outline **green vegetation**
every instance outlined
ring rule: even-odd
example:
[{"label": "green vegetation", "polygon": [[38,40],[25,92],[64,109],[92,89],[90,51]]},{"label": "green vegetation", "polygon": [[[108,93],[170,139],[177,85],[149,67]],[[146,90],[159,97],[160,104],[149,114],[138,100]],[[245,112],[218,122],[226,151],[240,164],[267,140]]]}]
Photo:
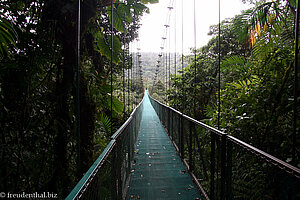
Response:
[{"label": "green vegetation", "polygon": [[[110,21],[112,16],[108,0],[83,0],[81,8],[80,63],[80,133],[81,154],[80,168],[77,168],[76,135],[76,83],[75,85],[77,11],[78,1],[74,0],[2,0],[0,7],[0,138],[0,191],[15,193],[22,191],[29,193],[44,191],[57,193],[60,198],[65,197],[107,144],[111,135],[128,117],[142,97],[146,80],[150,93],[155,99],[164,102],[190,116],[216,127],[218,123],[218,25],[211,26],[209,34],[213,37],[206,45],[196,50],[196,60],[193,55],[185,56],[184,61],[188,65],[171,77],[171,87],[166,91],[164,68],[160,68],[156,82],[153,81],[156,70],[157,55],[150,53],[142,55],[144,79],[139,75],[138,70],[134,65],[136,55],[130,54],[128,44],[136,38],[140,18],[148,9],[146,3],[156,3],[158,0],[117,0],[113,8],[113,28]],[[223,131],[300,168],[300,149],[297,145],[295,160],[292,159],[293,84],[294,46],[294,28],[296,0],[261,1],[256,2],[254,7],[231,19],[224,20],[221,24],[221,100],[220,127]],[[236,155],[236,162],[242,162],[246,173],[249,159]],[[113,44],[113,58],[110,54],[111,28],[114,29]],[[299,134],[296,139],[296,144],[300,144]],[[171,65],[171,73],[174,74],[174,64]],[[109,68],[112,59],[113,71]],[[113,94],[111,94],[111,81],[113,85]],[[201,144],[206,148],[204,139]],[[175,55],[171,54],[172,63]],[[298,116],[300,111],[298,104]]]},{"label": "green vegetation", "polygon": [[[292,137],[293,105],[293,82],[294,76],[293,72],[294,60],[294,34],[295,8],[296,0],[282,1],[258,1],[254,7],[231,19],[224,20],[221,24],[221,97],[220,129],[287,162],[300,167],[300,152],[299,145],[296,148],[296,158],[292,162],[292,149],[293,141]],[[172,78],[172,87],[168,92],[168,104],[186,114],[217,128],[218,121],[218,24],[210,27],[209,33],[212,37],[208,44],[197,50],[196,61],[194,55],[186,56],[190,63],[185,69]],[[297,136],[296,144],[300,143],[300,137]],[[298,114],[300,109],[298,104]]]},{"label": "green vegetation", "polygon": [[[120,88],[123,81],[128,83],[128,78],[124,77],[123,69],[128,71],[132,66],[127,44],[135,39],[139,24],[140,16],[149,11],[145,4],[159,2],[155,0],[129,0],[125,1],[117,0],[114,6],[114,35],[113,80],[110,79],[110,42],[111,18],[110,1],[98,0],[89,0],[81,1],[81,32],[80,39],[81,43],[80,60],[80,108],[81,121],[80,125],[81,167],[78,171],[76,165],[76,149],[75,96],[76,36],[78,1],[60,0],[2,0],[0,7],[0,130],[1,137],[0,158],[0,191],[15,193],[22,191],[29,193],[44,191],[56,192],[60,198],[65,197],[82,175],[89,167],[110,140],[110,130],[115,131],[130,113],[133,107],[141,98],[141,89],[135,90],[143,87],[136,84],[129,86],[132,101],[124,104],[125,95]],[[112,80],[114,84],[113,102],[109,101],[112,94],[109,87]],[[112,103],[113,121],[109,119]]]}]

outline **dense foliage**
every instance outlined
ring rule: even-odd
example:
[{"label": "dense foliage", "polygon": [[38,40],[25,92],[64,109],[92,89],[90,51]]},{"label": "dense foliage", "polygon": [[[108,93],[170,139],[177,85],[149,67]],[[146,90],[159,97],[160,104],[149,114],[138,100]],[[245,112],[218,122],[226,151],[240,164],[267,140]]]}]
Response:
[{"label": "dense foliage", "polygon": [[[224,20],[221,24],[221,49],[220,53],[221,61],[221,101],[220,128],[224,131],[277,157],[296,166],[300,167],[300,148],[296,146],[296,158],[292,162],[293,130],[293,80],[294,52],[295,40],[294,36],[295,6],[296,1],[292,0],[286,1],[265,1],[257,2],[254,7],[231,19]],[[169,105],[199,120],[217,127],[218,121],[218,26],[212,26],[209,34],[214,37],[203,47],[197,50],[196,57],[192,55],[188,56],[189,64],[180,74],[172,78],[172,88],[168,93]],[[300,142],[299,135],[296,144]],[[298,104],[298,114],[300,108]],[[299,89],[297,92],[299,97]]]},{"label": "dense foliage", "polygon": [[[72,0],[2,0],[0,7],[0,129],[1,138],[0,159],[0,190],[6,192],[16,192],[25,191],[29,193],[43,191],[57,192],[61,198],[65,196],[91,164],[94,159],[105,146],[110,137],[110,129],[115,130],[129,113],[133,106],[132,102],[126,109],[123,103],[117,97],[121,92],[114,92],[113,101],[111,102],[110,82],[113,81],[115,91],[118,89],[119,79],[128,79],[123,71],[128,70],[132,67],[131,56],[127,50],[126,45],[135,38],[139,24],[139,19],[148,9],[144,4],[158,2],[154,0],[140,0],[115,1],[113,14],[114,34],[113,80],[110,80],[110,48],[111,22],[110,1],[98,0],[85,0],[81,2],[80,69],[80,116],[81,168],[76,169],[76,149],[75,96],[76,36],[78,1]],[[133,87],[128,86],[135,98],[135,105],[141,97],[140,92],[136,93]],[[109,119],[112,103],[113,121]],[[120,95],[125,97],[125,92]]]}]

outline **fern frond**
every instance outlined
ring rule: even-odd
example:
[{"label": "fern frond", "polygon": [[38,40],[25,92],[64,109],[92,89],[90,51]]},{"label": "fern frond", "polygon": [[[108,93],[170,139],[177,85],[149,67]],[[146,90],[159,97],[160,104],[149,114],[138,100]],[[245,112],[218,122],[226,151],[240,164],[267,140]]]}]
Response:
[{"label": "fern frond", "polygon": [[103,126],[106,132],[109,133],[111,132],[112,123],[109,117],[102,113],[100,116],[100,119]]}]

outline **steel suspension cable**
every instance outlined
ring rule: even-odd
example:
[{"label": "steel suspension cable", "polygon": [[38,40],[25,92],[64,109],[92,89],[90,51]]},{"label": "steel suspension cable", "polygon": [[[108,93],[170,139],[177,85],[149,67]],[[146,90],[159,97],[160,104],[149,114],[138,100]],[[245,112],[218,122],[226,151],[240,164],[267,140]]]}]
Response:
[{"label": "steel suspension cable", "polygon": [[168,60],[167,45],[167,41],[166,43],[166,48],[165,52],[166,52],[165,54],[166,60],[165,59],[166,63],[165,73],[166,71],[165,76],[166,76],[165,79],[165,86],[166,84],[165,91],[165,100],[167,104],[167,92],[168,86],[167,82],[168,76]]},{"label": "steel suspension cable", "polygon": [[77,145],[77,169],[79,173],[81,166],[81,158],[80,147],[81,149],[80,140],[80,37],[81,31],[80,33],[81,25],[81,2],[82,1],[78,0],[78,9],[77,28],[76,49],[76,73],[76,106],[75,110],[76,114],[76,133],[77,137],[76,141]]},{"label": "steel suspension cable", "polygon": [[[127,71],[127,84],[128,86],[127,91],[128,97],[127,101],[127,105],[128,115],[130,112],[130,68],[128,68]],[[133,59],[131,56],[130,60],[130,64],[131,68],[135,67],[133,65],[133,60],[131,59]],[[131,55],[134,56],[134,54]]]},{"label": "steel suspension cable", "polygon": [[194,0],[194,98],[193,103],[194,107],[193,105],[194,118],[196,119],[196,104],[195,106],[196,102],[196,87],[197,81],[196,82],[197,73],[196,75],[197,71],[197,59],[196,40],[197,38],[196,33],[197,35],[196,28],[196,0]]},{"label": "steel suspension cable", "polygon": [[168,65],[169,71],[168,77],[169,83],[168,81],[169,91],[171,89],[170,86],[171,81],[170,80],[170,76],[171,72],[170,74],[171,62],[171,30],[169,27],[169,67]]},{"label": "steel suspension cable", "polygon": [[[182,17],[181,15],[182,19],[182,36],[181,41],[182,45],[182,49],[181,64],[182,64],[181,68],[182,72],[181,71],[182,75],[182,81],[183,81],[182,85],[183,85],[182,87],[184,87],[185,83],[184,78],[184,4],[182,0]],[[183,88],[182,88],[182,108],[181,112],[184,113],[184,109],[183,105],[184,107],[185,98],[185,94]]]},{"label": "steel suspension cable", "polygon": [[114,37],[113,30],[113,0],[111,0],[111,50],[110,48],[111,52],[111,56],[110,67],[111,74],[110,79],[111,77],[111,83],[110,87],[111,91],[111,111],[110,115],[111,113],[110,119],[111,117],[111,128],[110,133],[111,131],[111,137],[113,133],[113,122],[112,124],[113,120],[113,105],[112,107],[113,103],[112,104],[113,100],[113,35]]},{"label": "steel suspension cable", "polygon": [[[125,100],[126,102],[125,98],[126,100],[125,87],[126,87],[125,84],[125,53],[124,51],[123,54],[123,71],[122,69],[123,78],[122,82],[123,86],[123,115],[125,115],[126,108],[126,104]],[[125,49],[123,50],[125,51]]]},{"label": "steel suspension cable", "polygon": [[168,70],[168,86],[170,91],[171,87],[171,30],[170,25],[171,13],[173,12],[171,12],[173,9],[174,0],[171,1],[171,0],[170,1],[170,4],[168,8],[169,10],[168,23],[169,27],[168,25],[169,34],[168,38],[169,44],[168,51],[169,49],[169,57],[168,61],[169,59]]},{"label": "steel suspension cable", "polygon": [[174,98],[177,98],[177,86],[176,81],[177,65],[177,57],[176,59],[177,53],[176,54],[177,48],[177,32],[176,28],[177,18],[176,20],[177,16],[177,9],[176,5],[177,6],[176,2],[178,1],[175,0],[175,5],[174,4],[175,11],[174,26],[174,61],[175,73],[175,77],[174,81],[175,85],[175,95],[176,97]]},{"label": "steel suspension cable", "polygon": [[296,143],[297,137],[297,107],[298,101],[297,103],[298,96],[297,92],[298,88],[298,59],[299,49],[298,45],[299,33],[299,8],[300,10],[299,0],[297,0],[296,21],[295,19],[295,24],[296,22],[295,31],[295,46],[294,71],[294,89],[293,93],[294,97],[293,116],[293,133],[292,156],[292,161],[295,162],[296,156],[296,149],[297,141]]},{"label": "steel suspension cable", "polygon": [[127,101],[127,105],[128,115],[129,113],[129,69],[134,67],[133,64],[133,56],[134,56],[132,52],[131,54],[132,50],[132,43],[129,47],[128,58],[128,66],[129,66],[127,70],[127,84],[128,82],[127,87],[127,96],[128,96]]},{"label": "steel suspension cable", "polygon": [[[130,68],[129,72],[130,70],[130,78],[131,76],[130,80],[130,84],[131,92],[129,89],[129,102],[131,102],[130,99],[130,93],[132,92],[133,97],[132,98],[132,103],[133,107],[135,104],[135,100],[133,91],[133,87],[132,82],[133,84],[132,78],[133,80],[133,75],[132,68]],[[130,104],[129,105],[130,107]]]},{"label": "steel suspension cable", "polygon": [[[129,39],[128,41],[127,48],[126,50],[127,54],[127,58],[126,62],[127,60],[127,65],[126,74],[127,80],[125,80],[126,84],[126,89],[127,91],[125,91],[125,93],[127,92],[127,96],[126,102],[127,106],[128,106],[129,92],[128,94],[128,83],[127,85],[128,81],[128,70],[131,66],[131,52],[130,54],[131,50],[131,44],[129,43]],[[128,107],[127,108],[128,111]]]},{"label": "steel suspension cable", "polygon": [[[137,66],[135,67],[134,59],[135,60],[137,64],[137,53],[134,53],[133,51],[133,47],[131,47],[132,49],[131,48],[132,54],[131,63],[131,67],[133,70],[133,78],[135,79],[134,84],[135,85],[131,85],[132,88],[136,88],[136,81],[137,73],[136,75],[137,71]],[[133,95],[133,100],[134,102],[135,98]],[[128,89],[129,87],[129,81],[128,83]],[[128,76],[129,78],[129,74],[128,72]]]},{"label": "steel suspension cable", "polygon": [[[221,47],[221,0],[219,0],[218,15],[218,128],[220,131],[220,125],[221,99],[221,72],[220,68],[221,60],[221,53],[220,55]],[[224,195],[222,194],[223,188],[224,187],[220,187],[220,189],[218,183],[216,187],[216,192],[219,193],[219,189],[221,191],[221,195]],[[217,162],[216,169],[217,173],[219,170],[219,165],[220,161],[218,159]],[[220,145],[220,141],[219,138],[215,140],[215,141],[218,147]],[[221,153],[221,149],[217,149],[217,154],[222,156]],[[218,172],[217,174],[217,181],[219,178],[219,174]],[[221,178],[222,176],[222,170],[221,172]],[[220,197],[222,198],[224,196]]]},{"label": "steel suspension cable", "polygon": [[126,111],[125,92],[125,70],[126,64],[125,57],[126,45],[125,41],[126,35],[126,27],[125,25],[126,17],[124,12],[124,17],[123,21],[124,27],[124,32],[123,43],[124,47],[123,52],[123,115],[125,116]]},{"label": "steel suspension cable", "polygon": [[220,129],[220,120],[221,104],[221,72],[220,68],[221,58],[220,52],[221,48],[221,37],[220,39],[221,35],[220,33],[221,31],[221,24],[220,26],[221,20],[221,1],[219,0],[219,12],[218,10],[219,16],[218,33],[218,129]]},{"label": "steel suspension cable", "polygon": [[[132,68],[133,68],[132,61],[133,63],[132,59],[133,61],[133,56],[134,56],[132,53],[129,61],[130,63],[129,62],[130,68],[127,69],[127,97],[128,95],[127,101],[127,105],[128,115],[129,113],[129,100],[130,102],[129,97],[130,99],[129,92],[129,86],[130,88],[129,83],[129,69]],[[130,46],[131,50],[130,48],[130,52],[132,52],[132,46]]]}]

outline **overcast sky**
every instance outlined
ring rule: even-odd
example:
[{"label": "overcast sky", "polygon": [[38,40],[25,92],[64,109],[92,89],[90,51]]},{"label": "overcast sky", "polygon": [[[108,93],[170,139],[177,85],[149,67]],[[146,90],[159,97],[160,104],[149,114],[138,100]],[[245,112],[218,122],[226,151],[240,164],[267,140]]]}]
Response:
[{"label": "overcast sky", "polygon": [[[142,52],[160,52],[162,47],[164,47],[164,51],[171,49],[171,53],[175,51],[175,40],[176,42],[176,51],[182,53],[182,9],[183,11],[183,39],[183,48],[185,53],[189,52],[190,48],[195,46],[194,32],[194,0],[160,0],[160,3],[156,4],[148,5],[150,9],[150,14],[145,14],[141,20],[142,25],[139,31],[139,42],[135,41],[131,46],[133,52],[139,47]],[[196,4],[195,8],[196,12],[196,47],[198,48],[206,44],[210,38],[207,34],[209,30],[210,25],[218,24],[218,0],[196,0]],[[221,20],[229,17],[233,17],[237,14],[241,14],[241,10],[249,9],[249,5],[243,4],[241,0],[221,0]],[[171,27],[165,29],[165,25],[169,25]],[[162,37],[166,37],[166,38],[164,43]],[[168,7],[173,7],[173,9],[169,9]],[[166,33],[166,29],[169,31]],[[175,27],[177,31],[175,32]]]}]

